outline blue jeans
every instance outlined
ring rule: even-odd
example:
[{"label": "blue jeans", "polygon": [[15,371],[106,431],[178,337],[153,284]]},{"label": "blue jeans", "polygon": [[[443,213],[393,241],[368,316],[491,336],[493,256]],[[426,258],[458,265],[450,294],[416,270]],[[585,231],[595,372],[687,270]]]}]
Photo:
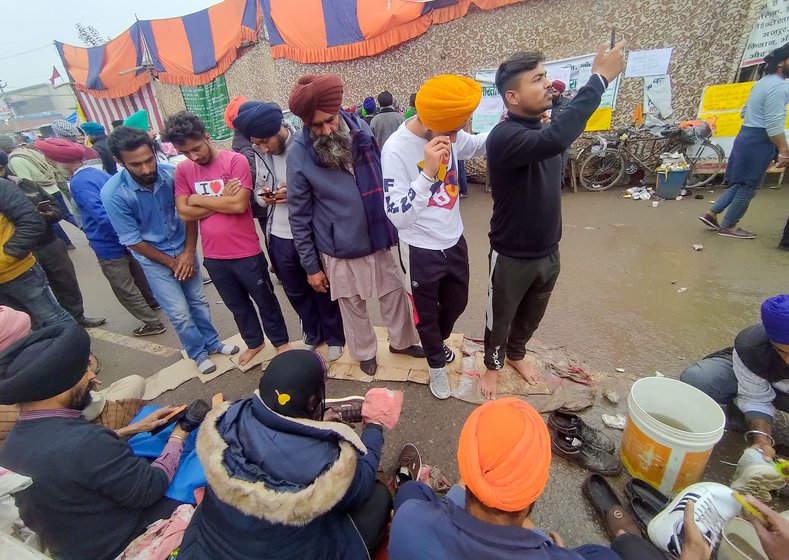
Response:
[{"label": "blue jeans", "polygon": [[758,184],[749,184],[735,183],[728,188],[725,192],[711,207],[711,211],[717,214],[728,208],[728,210],[720,223],[721,227],[726,229],[734,227],[742,218],[748,209],[750,202],[754,197],[758,188]]},{"label": "blue jeans", "polygon": [[177,280],[170,268],[144,258],[138,258],[154,295],[172,324],[187,355],[198,364],[220,348],[221,344],[219,337],[211,322],[209,303],[203,289],[201,269],[196,257],[194,264],[196,274],[183,282]]},{"label": "blue jeans", "polygon": [[33,267],[16,278],[8,282],[0,284],[0,301],[16,309],[25,311],[30,315],[33,325],[37,329],[74,320],[57,301],[48,284],[46,276],[40,265],[36,263]]},{"label": "blue jeans", "polygon": [[[701,360],[688,367],[680,376],[680,380],[700,390],[709,396],[720,405],[731,405],[738,394],[738,382],[734,370],[732,355],[716,354]],[[776,390],[776,397],[772,403],[777,410],[789,411],[789,394]],[[757,411],[750,411],[745,414],[746,420],[762,419],[772,423],[774,419],[767,414]]]}]

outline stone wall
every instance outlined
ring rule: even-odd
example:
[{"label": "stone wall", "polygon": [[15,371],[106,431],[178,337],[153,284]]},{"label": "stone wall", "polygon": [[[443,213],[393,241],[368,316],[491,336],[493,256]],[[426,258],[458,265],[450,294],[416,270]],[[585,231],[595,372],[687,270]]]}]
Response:
[{"label": "stone wall", "polygon": [[[531,0],[526,2],[490,11],[471,9],[466,17],[445,24],[433,26],[426,34],[374,57],[336,63],[307,65],[284,59],[271,60],[268,45],[262,42],[251,49],[231,67],[226,76],[230,96],[241,94],[251,98],[276,101],[285,108],[289,90],[302,73],[336,72],[344,78],[346,86],[345,104],[349,105],[385,89],[391,91],[401,103],[426,79],[438,73],[456,73],[472,75],[478,69],[493,68],[515,50],[541,49],[550,61],[593,52],[599,44],[609,38],[611,26],[615,25],[631,50],[674,47],[670,68],[675,114],[678,118],[694,117],[704,85],[733,81],[760,0],[730,1],[694,0]],[[636,104],[642,99],[643,82],[641,78],[623,79],[614,114],[614,125],[628,123]],[[167,114],[184,109],[178,86],[156,83],[161,108]]]}]

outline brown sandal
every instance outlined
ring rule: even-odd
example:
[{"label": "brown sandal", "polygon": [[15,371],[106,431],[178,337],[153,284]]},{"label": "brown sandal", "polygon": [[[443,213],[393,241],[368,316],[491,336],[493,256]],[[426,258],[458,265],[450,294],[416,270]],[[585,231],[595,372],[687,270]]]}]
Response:
[{"label": "brown sandal", "polygon": [[615,539],[622,532],[643,536],[632,517],[626,511],[612,488],[605,478],[599,474],[593,473],[588,476],[583,484],[583,493],[602,516],[603,523],[611,540]]}]

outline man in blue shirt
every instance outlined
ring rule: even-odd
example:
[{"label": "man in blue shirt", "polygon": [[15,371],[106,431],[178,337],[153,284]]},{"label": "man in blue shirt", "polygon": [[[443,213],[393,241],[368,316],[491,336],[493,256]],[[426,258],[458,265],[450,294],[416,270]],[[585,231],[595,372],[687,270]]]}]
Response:
[{"label": "man in blue shirt", "polygon": [[[786,81],[789,76],[789,42],[765,56],[765,76],[754,85],[742,111],[743,125],[735,140],[727,165],[726,179],[730,187],[704,215],[698,218],[707,226],[717,230],[719,235],[739,239],[754,239],[757,235],[736,226],[743,216],[762,181],[771,162],[777,158],[776,168],[786,167],[789,162],[789,147],[785,136],[786,108],[789,101],[789,85]],[[722,221],[718,222],[718,214],[729,208]]]},{"label": "man in blue shirt", "polygon": [[146,132],[126,126],[119,126],[109,136],[108,145],[117,162],[125,168],[109,179],[101,191],[101,198],[112,226],[118,234],[120,243],[131,249],[142,267],[156,297],[173,325],[188,356],[197,363],[200,372],[206,374],[214,372],[217,366],[207,357],[211,353],[235,354],[240,351],[237,346],[223,345],[211,322],[209,305],[203,289],[200,268],[196,260],[197,222],[183,224],[176,211],[174,193],[174,166],[157,162],[153,144]]},{"label": "man in blue shirt", "polygon": [[146,280],[143,289],[149,293],[149,298],[145,297],[135,282],[135,278],[132,272],[132,260],[125,246],[121,245],[101,201],[100,191],[110,177],[108,173],[84,164],[85,152],[80,144],[57,139],[45,139],[38,141],[37,147],[41,152],[70,178],[70,191],[82,217],[82,228],[117,299],[132,315],[144,324],[133,331],[134,336],[148,336],[163,333],[166,329],[153,307],[148,301],[155,303]]}]

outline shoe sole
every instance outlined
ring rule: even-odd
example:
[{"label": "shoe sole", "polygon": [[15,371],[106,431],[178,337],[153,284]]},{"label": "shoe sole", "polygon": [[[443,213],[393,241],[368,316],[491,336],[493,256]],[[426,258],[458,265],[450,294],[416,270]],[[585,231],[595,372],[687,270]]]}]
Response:
[{"label": "shoe sole", "polygon": [[737,239],[747,239],[749,240],[754,239],[757,237],[755,235],[749,236],[744,236],[727,233],[723,232],[719,230],[718,235],[720,236]]},{"label": "shoe sole", "polygon": [[703,216],[698,217],[698,219],[704,224],[708,227],[716,231],[720,229],[719,225],[717,225],[714,223],[710,221]]},{"label": "shoe sole", "polygon": [[742,475],[731,484],[731,488],[745,494],[749,494],[764,502],[768,502],[772,500],[771,491],[781,490],[787,484],[782,476],[771,467],[766,465],[753,465],[748,467],[744,470]]},{"label": "shoe sole", "polygon": [[133,336],[138,337],[143,337],[156,335],[164,333],[166,331],[166,327],[164,327],[160,330],[142,333],[132,332]]}]

